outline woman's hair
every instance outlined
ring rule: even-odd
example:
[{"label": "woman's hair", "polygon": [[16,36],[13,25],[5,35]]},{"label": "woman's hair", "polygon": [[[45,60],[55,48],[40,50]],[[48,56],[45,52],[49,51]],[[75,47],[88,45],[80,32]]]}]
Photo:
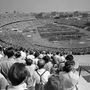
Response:
[{"label": "woman's hair", "polygon": [[28,73],[27,69],[26,69],[24,64],[22,63],[14,63],[11,67],[8,73],[9,80],[11,81],[12,85],[14,85],[14,86],[18,85],[24,81],[28,75]]},{"label": "woman's hair", "polygon": [[75,61],[71,60],[73,61],[68,61],[66,62],[64,67],[63,68],[64,71],[68,73],[69,72],[72,70],[74,65],[75,65]]}]

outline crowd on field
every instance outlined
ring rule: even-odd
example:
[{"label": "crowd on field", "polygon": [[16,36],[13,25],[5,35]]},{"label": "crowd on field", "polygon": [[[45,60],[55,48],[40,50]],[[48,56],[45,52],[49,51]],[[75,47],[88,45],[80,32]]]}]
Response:
[{"label": "crowd on field", "polygon": [[78,73],[79,66],[78,62],[75,61],[73,55],[69,53],[70,54],[62,54],[59,52],[51,53],[53,52],[45,51],[27,50],[26,50],[22,48],[16,48],[10,47],[4,48],[0,47],[0,90],[78,90],[79,76],[79,71]]}]

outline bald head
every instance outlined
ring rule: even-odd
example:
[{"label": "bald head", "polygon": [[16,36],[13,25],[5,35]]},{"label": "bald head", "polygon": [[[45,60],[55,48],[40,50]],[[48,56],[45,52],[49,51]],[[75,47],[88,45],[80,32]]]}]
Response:
[{"label": "bald head", "polygon": [[39,69],[43,68],[45,64],[45,61],[42,59],[39,60],[37,66],[38,64]]}]

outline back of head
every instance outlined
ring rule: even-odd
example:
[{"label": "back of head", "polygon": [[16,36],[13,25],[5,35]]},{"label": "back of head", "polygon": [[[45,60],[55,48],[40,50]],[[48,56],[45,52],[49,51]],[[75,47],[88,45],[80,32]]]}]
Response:
[{"label": "back of head", "polygon": [[68,61],[66,62],[64,67],[63,70],[68,73],[69,72],[72,70],[75,64],[75,61],[71,60],[73,61]]},{"label": "back of head", "polygon": [[30,55],[33,55],[34,53],[31,49],[29,52]]},{"label": "back of head", "polygon": [[27,65],[31,65],[33,62],[33,60],[26,58],[25,60]]},{"label": "back of head", "polygon": [[10,48],[8,48],[4,50],[4,55],[8,57],[8,58],[12,58],[10,57],[14,56],[14,50]]},{"label": "back of head", "polygon": [[24,64],[22,63],[14,63],[11,67],[8,73],[9,80],[10,80],[13,86],[19,85],[20,84],[25,80],[28,75],[28,73],[27,69],[26,69]]},{"label": "back of head", "polygon": [[21,53],[19,51],[15,53],[15,58],[20,58],[21,57]]},{"label": "back of head", "polygon": [[45,61],[45,63],[48,63],[50,61],[50,57],[48,56],[44,56],[43,58]]},{"label": "back of head", "polygon": [[60,53],[61,52],[56,52],[56,55],[59,55]]},{"label": "back of head", "polygon": [[35,52],[34,57],[35,55],[35,58],[39,57],[39,52]]},{"label": "back of head", "polygon": [[45,63],[46,62],[42,59],[40,59],[37,64],[39,68],[40,69],[44,67]]},{"label": "back of head", "polygon": [[62,88],[62,84],[61,79],[59,75],[52,75],[48,80],[47,84],[45,86],[45,90],[64,90]]},{"label": "back of head", "polygon": [[71,61],[74,59],[73,55],[67,55],[65,59]]}]

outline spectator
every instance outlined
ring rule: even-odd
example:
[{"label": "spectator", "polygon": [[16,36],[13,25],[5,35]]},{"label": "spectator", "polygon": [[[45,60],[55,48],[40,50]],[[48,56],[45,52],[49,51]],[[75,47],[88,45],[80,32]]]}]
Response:
[{"label": "spectator", "polygon": [[26,58],[29,59],[33,60],[33,64],[34,62],[35,57],[33,51],[31,51],[30,50],[29,55],[28,54]]},{"label": "spectator", "polygon": [[37,63],[39,59],[39,52],[36,51],[34,55],[35,56],[34,63],[35,64],[37,65]]},{"label": "spectator", "polygon": [[67,55],[65,59],[67,60],[65,61],[73,61],[73,59],[75,63],[74,68],[77,69],[79,68],[79,65],[77,61],[75,61],[73,55],[69,54],[70,55]]},{"label": "spectator", "polygon": [[36,66],[37,65],[33,64],[33,60],[25,58],[27,59],[25,59],[26,63],[26,67],[30,73],[31,77],[32,76],[36,68]]},{"label": "spectator", "polygon": [[36,90],[38,90],[38,85],[40,82],[40,75],[42,80],[43,85],[45,85],[48,81],[49,75],[50,77],[50,72],[45,70],[44,68],[45,62],[42,58],[40,61],[39,59],[37,66],[38,64],[38,69],[39,70],[35,71],[33,78],[34,76],[36,84],[35,86]]},{"label": "spectator", "polygon": [[14,63],[11,67],[8,74],[9,80],[10,80],[12,85],[10,87],[10,84],[7,88],[7,90],[23,90],[27,89],[27,85],[26,85],[25,81],[27,78],[29,74],[28,73],[27,69],[26,69],[24,64],[22,63]]},{"label": "spectator", "polygon": [[43,60],[45,60],[45,63],[44,68],[48,71],[50,72],[53,65],[51,61],[50,62],[50,57],[46,55],[46,56],[43,57]]},{"label": "spectator", "polygon": [[0,62],[0,71],[8,81],[8,72],[10,68],[16,61],[14,59],[14,50],[10,48],[6,48],[8,49],[5,49],[4,54],[6,55],[4,56],[8,58],[7,59]]},{"label": "spectator", "polygon": [[74,67],[75,63],[73,60],[72,61],[68,61],[66,62],[63,70],[65,70],[59,73],[59,74],[62,79],[63,90],[76,90],[77,87],[76,87],[78,83],[79,79],[79,75],[77,71],[76,71]]},{"label": "spectator", "polygon": [[59,75],[52,75],[48,80],[48,81],[44,87],[44,90],[64,90],[62,86],[62,80]]},{"label": "spectator", "polygon": [[35,88],[33,77],[34,71],[35,73],[36,66],[37,65],[33,64],[33,60],[29,59],[26,58],[26,67],[30,75],[30,77],[28,77],[27,82],[28,87],[30,90],[34,90]]},{"label": "spectator", "polygon": [[20,51],[17,51],[14,56],[15,56],[15,61],[20,63],[24,63],[25,64],[26,63],[24,59],[23,61]]},{"label": "spectator", "polygon": [[23,60],[25,60],[26,56],[26,53],[24,49],[22,48],[21,47],[20,51],[22,59]]}]

